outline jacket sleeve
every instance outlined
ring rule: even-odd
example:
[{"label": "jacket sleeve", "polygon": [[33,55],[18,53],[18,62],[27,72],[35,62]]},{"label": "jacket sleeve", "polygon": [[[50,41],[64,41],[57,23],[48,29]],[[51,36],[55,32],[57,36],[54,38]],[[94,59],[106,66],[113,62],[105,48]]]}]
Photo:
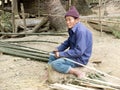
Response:
[{"label": "jacket sleeve", "polygon": [[59,53],[61,57],[75,58],[79,57],[83,54],[87,47],[86,42],[86,34],[83,30],[82,32],[77,32],[76,35],[76,43],[74,48],[72,49],[70,49],[64,52],[61,52]]},{"label": "jacket sleeve", "polygon": [[69,47],[70,46],[69,43],[69,38],[65,41],[63,42],[65,43],[63,43],[59,46],[57,48],[59,52],[63,51]]}]

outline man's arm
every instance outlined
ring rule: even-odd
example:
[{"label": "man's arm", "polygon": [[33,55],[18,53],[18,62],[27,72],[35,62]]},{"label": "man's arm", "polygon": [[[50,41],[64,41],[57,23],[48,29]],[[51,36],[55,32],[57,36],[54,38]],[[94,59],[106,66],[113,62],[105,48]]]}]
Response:
[{"label": "man's arm", "polygon": [[65,51],[59,52],[59,56],[62,57],[71,57],[69,58],[79,57],[83,54],[87,47],[86,42],[86,33],[84,32],[77,32],[76,35],[76,44],[74,49],[72,49]]},{"label": "man's arm", "polygon": [[63,42],[65,43],[63,43],[59,46],[57,48],[59,52],[66,50],[69,46],[69,38],[65,41]]}]

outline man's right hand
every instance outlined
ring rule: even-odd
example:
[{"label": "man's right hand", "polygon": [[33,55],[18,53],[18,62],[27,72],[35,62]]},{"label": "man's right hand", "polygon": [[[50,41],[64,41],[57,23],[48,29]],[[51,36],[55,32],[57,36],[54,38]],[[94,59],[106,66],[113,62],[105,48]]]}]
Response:
[{"label": "man's right hand", "polygon": [[53,50],[54,55],[57,51],[58,53],[58,49],[56,47],[55,50]]}]

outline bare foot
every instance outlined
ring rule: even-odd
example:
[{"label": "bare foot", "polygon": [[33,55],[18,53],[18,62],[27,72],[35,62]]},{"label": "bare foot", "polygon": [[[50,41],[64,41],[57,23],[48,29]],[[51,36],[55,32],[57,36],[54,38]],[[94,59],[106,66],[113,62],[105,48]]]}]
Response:
[{"label": "bare foot", "polygon": [[80,73],[76,76],[80,79],[85,77],[85,72],[80,72]]},{"label": "bare foot", "polygon": [[73,74],[79,78],[81,78],[85,77],[85,72],[80,72],[80,71],[73,68],[71,68],[69,72],[69,73]]}]

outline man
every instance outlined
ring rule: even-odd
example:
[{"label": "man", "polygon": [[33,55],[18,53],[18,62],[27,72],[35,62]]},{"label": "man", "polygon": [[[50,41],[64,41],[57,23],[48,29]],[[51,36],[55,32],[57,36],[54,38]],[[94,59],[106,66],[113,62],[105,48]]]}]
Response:
[{"label": "man", "polygon": [[75,7],[73,5],[67,13],[66,12],[65,18],[68,29],[69,36],[68,39],[53,51],[54,55],[55,56],[51,55],[50,55],[48,64],[49,63],[52,67],[52,68],[59,72],[64,73],[69,73],[75,75],[79,78],[81,78],[83,76],[82,72],[79,71],[74,68],[76,67],[80,67],[80,65],[76,64],[65,59],[66,58],[67,58],[76,62],[86,65],[88,62],[92,52],[92,34],[84,25],[79,22],[79,14]]}]

